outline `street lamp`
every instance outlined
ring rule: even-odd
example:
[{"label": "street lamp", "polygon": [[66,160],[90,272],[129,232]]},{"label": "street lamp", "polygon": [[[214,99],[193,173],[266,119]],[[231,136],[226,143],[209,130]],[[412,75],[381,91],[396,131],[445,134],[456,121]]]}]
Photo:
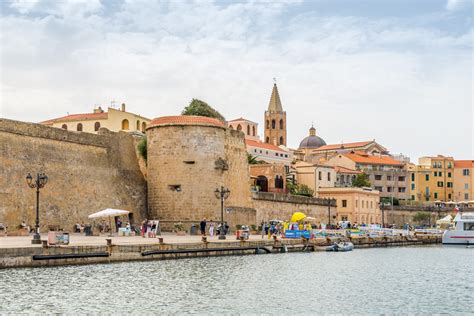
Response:
[{"label": "street lamp", "polygon": [[220,233],[218,239],[223,240],[227,239],[226,238],[225,234],[224,217],[224,201],[228,198],[230,194],[230,190],[221,186],[220,189],[218,187],[214,192],[217,199],[220,199],[221,203],[221,226]]},{"label": "street lamp", "polygon": [[380,207],[382,215],[382,228],[385,228],[384,217],[384,203],[382,202],[380,202]]},{"label": "street lamp", "polygon": [[331,202],[334,200],[330,198],[325,199],[327,200],[328,204],[328,225],[330,228],[331,224]]},{"label": "street lamp", "polygon": [[37,176],[35,180],[33,178],[29,172],[26,178],[27,183],[30,188],[36,188],[36,214],[35,229],[35,233],[32,240],[32,244],[41,244],[41,239],[39,231],[39,197],[40,189],[44,187],[48,181],[48,177],[43,173],[37,173]]}]

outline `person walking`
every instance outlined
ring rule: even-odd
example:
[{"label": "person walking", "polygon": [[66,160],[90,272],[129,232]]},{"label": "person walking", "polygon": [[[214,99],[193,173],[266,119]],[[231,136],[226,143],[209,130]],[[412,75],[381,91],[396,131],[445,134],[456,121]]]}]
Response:
[{"label": "person walking", "polygon": [[209,228],[209,236],[212,237],[214,236],[214,224],[215,223],[211,222]]},{"label": "person walking", "polygon": [[201,234],[202,236],[206,236],[206,224],[207,226],[206,218],[202,218],[204,219],[200,222],[200,228]]}]

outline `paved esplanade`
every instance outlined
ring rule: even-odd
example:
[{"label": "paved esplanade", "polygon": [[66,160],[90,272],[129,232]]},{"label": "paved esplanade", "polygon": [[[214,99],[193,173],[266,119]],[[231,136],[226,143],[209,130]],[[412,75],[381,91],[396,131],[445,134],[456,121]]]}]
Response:
[{"label": "paved esplanade", "polygon": [[[181,244],[192,243],[201,243],[202,241],[200,235],[194,235],[178,236],[175,234],[169,233],[165,233],[156,238],[144,238],[140,236],[125,236],[121,237],[115,236],[111,237],[107,235],[95,236],[85,236],[81,234],[70,234],[70,241],[69,246],[89,246],[106,245],[106,239],[112,239],[112,243],[116,245],[122,245],[155,244],[159,243],[158,237],[162,237],[164,239],[164,243]],[[31,242],[32,236],[18,236],[13,237],[0,237],[0,248],[11,248],[34,247],[41,247],[41,245],[32,245]],[[211,237],[207,236],[207,240],[210,242],[222,242],[222,240],[218,240],[218,236]],[[224,241],[231,242],[235,242],[236,238],[235,235],[226,235],[227,239]],[[262,240],[262,235],[251,235],[249,240]],[[48,235],[42,234],[42,240],[46,240]],[[268,240],[267,235],[264,240]]]}]

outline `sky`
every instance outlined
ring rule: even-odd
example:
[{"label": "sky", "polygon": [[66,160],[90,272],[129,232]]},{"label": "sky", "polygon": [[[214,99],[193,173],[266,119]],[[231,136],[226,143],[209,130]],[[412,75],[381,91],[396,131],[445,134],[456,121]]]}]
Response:
[{"label": "sky", "polygon": [[188,1],[92,0],[58,1],[51,0],[7,1],[0,1],[0,117],[31,122],[37,122],[74,113],[90,113],[95,106],[126,103],[128,111],[152,118],[167,115],[178,115],[193,97],[206,101],[229,119],[243,117],[259,123],[259,133],[263,139],[263,114],[268,104],[275,77],[284,109],[287,113],[289,147],[297,148],[313,123],[318,135],[328,143],[344,143],[374,139],[395,154],[402,153],[415,161],[419,156],[442,154],[461,159],[474,159],[473,98],[473,2],[469,0],[369,0],[257,1]]}]

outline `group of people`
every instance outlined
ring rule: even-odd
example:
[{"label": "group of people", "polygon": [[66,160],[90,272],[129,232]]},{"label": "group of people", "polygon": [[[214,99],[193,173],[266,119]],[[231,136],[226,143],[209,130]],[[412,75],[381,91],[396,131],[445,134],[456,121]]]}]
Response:
[{"label": "group of people", "polygon": [[158,221],[145,219],[146,220],[142,221],[140,229],[140,233],[143,238],[147,237],[151,238],[155,238],[159,229],[159,223]]},{"label": "group of people", "polygon": [[268,236],[269,240],[273,236],[277,236],[279,235],[284,236],[287,230],[301,230],[301,231],[305,230],[309,231],[313,229],[311,223],[302,223],[304,222],[296,223],[272,221],[268,223],[264,222],[261,222],[261,226],[262,238],[264,238],[264,236]]},{"label": "group of people", "polygon": [[[203,218],[200,223],[199,225],[200,229],[200,232],[202,236],[207,236],[206,232],[208,232],[209,236],[212,237],[215,235],[219,235],[221,231],[221,224],[219,224],[216,229],[214,222],[210,221],[208,229],[207,226],[207,219]],[[225,236],[228,233],[229,229],[229,225],[225,221],[224,224],[224,232]]]}]

